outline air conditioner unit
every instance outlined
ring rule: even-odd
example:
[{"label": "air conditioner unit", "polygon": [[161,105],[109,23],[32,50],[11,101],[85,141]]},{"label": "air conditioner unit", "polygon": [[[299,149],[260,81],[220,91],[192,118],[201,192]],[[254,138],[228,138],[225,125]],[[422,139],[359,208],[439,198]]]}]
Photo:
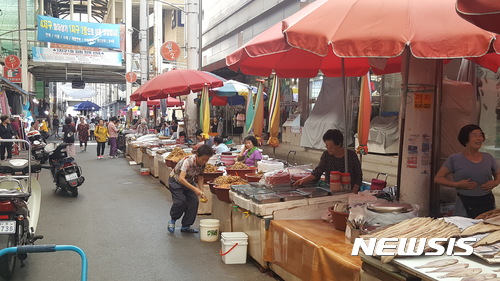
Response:
[{"label": "air conditioner unit", "polygon": [[82,80],[73,80],[72,83],[72,88],[75,89],[84,89],[85,87],[85,82]]}]

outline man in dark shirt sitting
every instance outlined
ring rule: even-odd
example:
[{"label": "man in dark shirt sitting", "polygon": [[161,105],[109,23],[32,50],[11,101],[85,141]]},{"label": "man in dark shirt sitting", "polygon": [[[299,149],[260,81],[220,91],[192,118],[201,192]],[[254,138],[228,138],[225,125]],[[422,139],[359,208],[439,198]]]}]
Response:
[{"label": "man in dark shirt sitting", "polygon": [[[10,123],[11,123],[9,116],[5,115],[1,115],[0,118],[1,123],[0,126],[0,139],[12,139],[17,138],[17,135]],[[5,153],[7,150],[7,159],[13,158],[12,157],[12,149],[13,143],[11,142],[1,142],[0,145],[0,160],[5,160]]]}]

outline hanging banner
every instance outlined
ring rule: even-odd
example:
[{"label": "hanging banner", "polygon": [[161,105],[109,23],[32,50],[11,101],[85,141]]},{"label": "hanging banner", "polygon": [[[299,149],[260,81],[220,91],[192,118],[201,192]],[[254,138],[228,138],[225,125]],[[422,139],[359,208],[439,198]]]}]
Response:
[{"label": "hanging banner", "polygon": [[120,48],[120,24],[107,24],[83,22],[67,20],[46,16],[38,15],[37,39],[38,41],[58,43],[73,45],[94,47],[98,47],[118,49]]},{"label": "hanging banner", "polygon": [[122,66],[122,53],[116,52],[90,51],[85,50],[63,49],[49,48],[37,47],[33,47],[32,50],[33,57],[33,61],[38,62],[54,62],[61,63],[84,64],[118,66]]}]

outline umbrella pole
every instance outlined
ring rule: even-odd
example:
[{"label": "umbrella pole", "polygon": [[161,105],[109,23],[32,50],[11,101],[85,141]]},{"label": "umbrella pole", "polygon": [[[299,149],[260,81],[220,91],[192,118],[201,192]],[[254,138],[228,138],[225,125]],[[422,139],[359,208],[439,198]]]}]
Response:
[{"label": "umbrella pole", "polygon": [[343,107],[345,119],[345,123],[344,142],[344,154],[345,152],[344,159],[344,172],[348,174],[348,155],[347,140],[348,128],[349,128],[348,124],[349,122],[347,110],[347,85],[345,73],[345,65],[344,58],[341,58],[342,77],[342,81],[344,96],[344,102]]},{"label": "umbrella pole", "polygon": [[439,214],[440,189],[439,185],[434,183],[434,176],[437,172],[440,167],[441,143],[441,110],[442,100],[443,78],[443,60],[436,60],[435,86],[434,101],[434,109],[433,107],[434,120],[432,138],[433,136],[431,155],[432,155],[431,168],[431,175],[430,198],[430,216],[437,218]]},{"label": "umbrella pole", "polygon": [[399,148],[398,161],[397,182],[397,188],[396,199],[398,202],[400,197],[401,181],[401,175],[403,163],[404,140],[405,132],[405,121],[407,99],[409,78],[410,64],[410,58],[411,54],[407,46],[406,50],[406,56],[405,75],[403,78],[403,82],[402,88],[403,92],[401,94],[400,106],[399,119],[399,127],[400,133],[399,140],[400,138]]}]

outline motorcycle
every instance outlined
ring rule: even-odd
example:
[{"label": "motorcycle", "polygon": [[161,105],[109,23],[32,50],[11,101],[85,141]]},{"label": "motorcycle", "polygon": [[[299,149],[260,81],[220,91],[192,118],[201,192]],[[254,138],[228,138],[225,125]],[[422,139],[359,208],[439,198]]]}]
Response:
[{"label": "motorcycle", "polygon": [[[12,247],[24,245],[32,245],[38,239],[42,239],[43,235],[35,235],[39,216],[41,197],[41,188],[36,178],[31,174],[40,172],[41,168],[39,162],[31,160],[31,150],[28,150],[28,159],[11,159],[0,161],[0,247]],[[2,256],[0,259],[0,276],[6,279],[12,278],[16,264],[18,258],[22,264],[27,257],[27,253],[19,253]],[[24,142],[30,149],[30,144],[26,141],[22,140],[0,140],[0,142]]]},{"label": "motorcycle", "polygon": [[56,184],[55,192],[61,191],[69,193],[72,197],[78,197],[78,187],[82,185],[85,179],[82,175],[82,168],[75,163],[74,158],[67,156],[66,148],[67,144],[63,143],[50,143],[44,146],[44,154],[43,159],[47,158],[49,166],[42,166],[42,168],[50,169],[54,183]]},{"label": "motorcycle", "polygon": [[48,160],[44,151],[44,149],[46,145],[46,141],[38,130],[33,130],[35,131],[30,131],[27,135],[28,139],[31,144],[31,151],[33,158],[41,163],[45,163]]}]

